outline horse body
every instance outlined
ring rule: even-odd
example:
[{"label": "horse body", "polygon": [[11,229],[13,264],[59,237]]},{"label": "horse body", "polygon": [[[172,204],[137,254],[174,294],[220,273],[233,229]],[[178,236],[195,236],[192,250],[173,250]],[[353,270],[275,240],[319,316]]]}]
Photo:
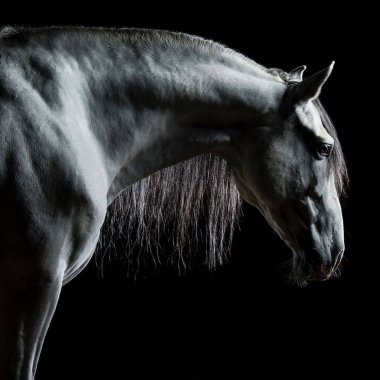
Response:
[{"label": "horse body", "polygon": [[[160,32],[136,31],[113,31],[52,28],[3,34],[0,40],[0,203],[1,211],[0,272],[0,379],[33,380],[44,338],[58,300],[61,287],[81,271],[92,257],[108,206],[123,189],[162,169],[203,153],[213,153],[226,159],[234,169],[239,189],[243,197],[269,214],[271,199],[259,202],[261,188],[253,195],[246,168],[242,163],[251,152],[243,143],[236,148],[235,144],[277,118],[289,87],[283,79],[257,64],[221,46],[198,39]],[[314,134],[325,133],[320,140],[332,139],[320,124]],[[285,235],[272,216],[266,216],[280,235]],[[309,105],[300,107],[307,120],[313,110]],[[293,81],[303,70],[291,75]]]}]

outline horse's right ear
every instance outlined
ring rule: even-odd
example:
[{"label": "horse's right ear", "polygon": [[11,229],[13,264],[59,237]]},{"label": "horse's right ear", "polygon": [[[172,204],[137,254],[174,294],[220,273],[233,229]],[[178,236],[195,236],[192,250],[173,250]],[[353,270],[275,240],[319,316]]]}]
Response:
[{"label": "horse's right ear", "polygon": [[292,84],[289,90],[290,90],[291,100],[293,104],[307,102],[316,99],[320,94],[322,87],[329,77],[333,69],[334,65],[334,60],[328,67],[316,73],[300,82]]},{"label": "horse's right ear", "polygon": [[303,78],[303,74],[306,69],[306,68],[305,64],[294,69],[288,73],[287,83],[297,83],[301,82]]}]

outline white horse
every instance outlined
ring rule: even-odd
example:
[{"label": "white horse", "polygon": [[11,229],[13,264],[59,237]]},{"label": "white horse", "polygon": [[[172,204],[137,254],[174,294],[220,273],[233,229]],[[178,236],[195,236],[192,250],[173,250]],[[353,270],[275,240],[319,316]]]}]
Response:
[{"label": "white horse", "polygon": [[44,338],[58,301],[62,285],[74,278],[87,264],[93,255],[108,207],[122,190],[126,189],[127,199],[122,208],[128,220],[137,221],[134,236],[149,241],[151,227],[157,233],[168,216],[175,220],[173,244],[180,250],[187,241],[186,232],[189,225],[198,231],[197,219],[207,198],[213,200],[206,210],[204,227],[208,248],[208,263],[211,268],[222,260],[223,242],[230,239],[233,221],[238,213],[239,203],[236,188],[245,200],[258,208],[273,228],[293,251],[293,277],[299,284],[327,279],[336,272],[344,251],[343,224],[339,198],[346,176],[345,164],[335,130],[317,99],[333,65],[303,80],[304,65],[289,73],[277,69],[268,69],[221,45],[183,34],[156,31],[67,28],[18,29],[4,28],[0,34],[0,304],[0,380],[30,380],[34,378]]}]

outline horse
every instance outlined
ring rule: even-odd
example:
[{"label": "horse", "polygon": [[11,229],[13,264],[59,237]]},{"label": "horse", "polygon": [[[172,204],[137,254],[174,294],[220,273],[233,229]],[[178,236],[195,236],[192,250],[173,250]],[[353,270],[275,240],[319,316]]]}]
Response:
[{"label": "horse", "polygon": [[300,285],[326,280],[338,272],[344,251],[343,218],[339,199],[347,181],[347,170],[336,130],[319,100],[320,91],[333,70],[333,64],[304,79],[305,66],[301,66],[288,73],[280,69],[266,68],[221,44],[186,34],[155,30],[86,28],[77,27],[20,28],[4,27],[0,33],[0,309],[0,379],[31,380],[35,377],[39,355],[63,285],[79,274],[92,258],[100,237],[111,230],[103,227],[106,216],[112,223],[112,231],[131,235],[131,246],[140,241],[154,247],[161,233],[169,231],[174,252],[179,252],[178,259],[192,241],[207,240],[206,263],[211,269],[222,263],[230,244],[243,199],[260,210],[264,217],[292,251],[292,279]]}]

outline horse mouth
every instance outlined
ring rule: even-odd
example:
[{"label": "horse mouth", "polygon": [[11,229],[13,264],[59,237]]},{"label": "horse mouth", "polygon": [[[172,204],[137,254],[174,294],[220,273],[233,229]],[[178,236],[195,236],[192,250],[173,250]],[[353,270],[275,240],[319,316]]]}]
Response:
[{"label": "horse mouth", "polygon": [[330,279],[337,278],[341,275],[342,271],[340,261],[331,266],[323,265],[316,265],[306,261],[302,260],[302,258],[299,254],[293,253],[292,264],[291,270],[289,275],[289,279],[291,283],[299,286],[304,287],[313,282],[321,282],[326,281]]},{"label": "horse mouth", "polygon": [[293,270],[291,274],[289,279],[291,283],[296,285],[300,287],[304,287],[308,285],[313,282],[321,282],[326,281],[332,277],[332,273],[330,272],[328,273],[324,271],[316,270],[311,273],[305,273],[299,268],[293,268]]}]

